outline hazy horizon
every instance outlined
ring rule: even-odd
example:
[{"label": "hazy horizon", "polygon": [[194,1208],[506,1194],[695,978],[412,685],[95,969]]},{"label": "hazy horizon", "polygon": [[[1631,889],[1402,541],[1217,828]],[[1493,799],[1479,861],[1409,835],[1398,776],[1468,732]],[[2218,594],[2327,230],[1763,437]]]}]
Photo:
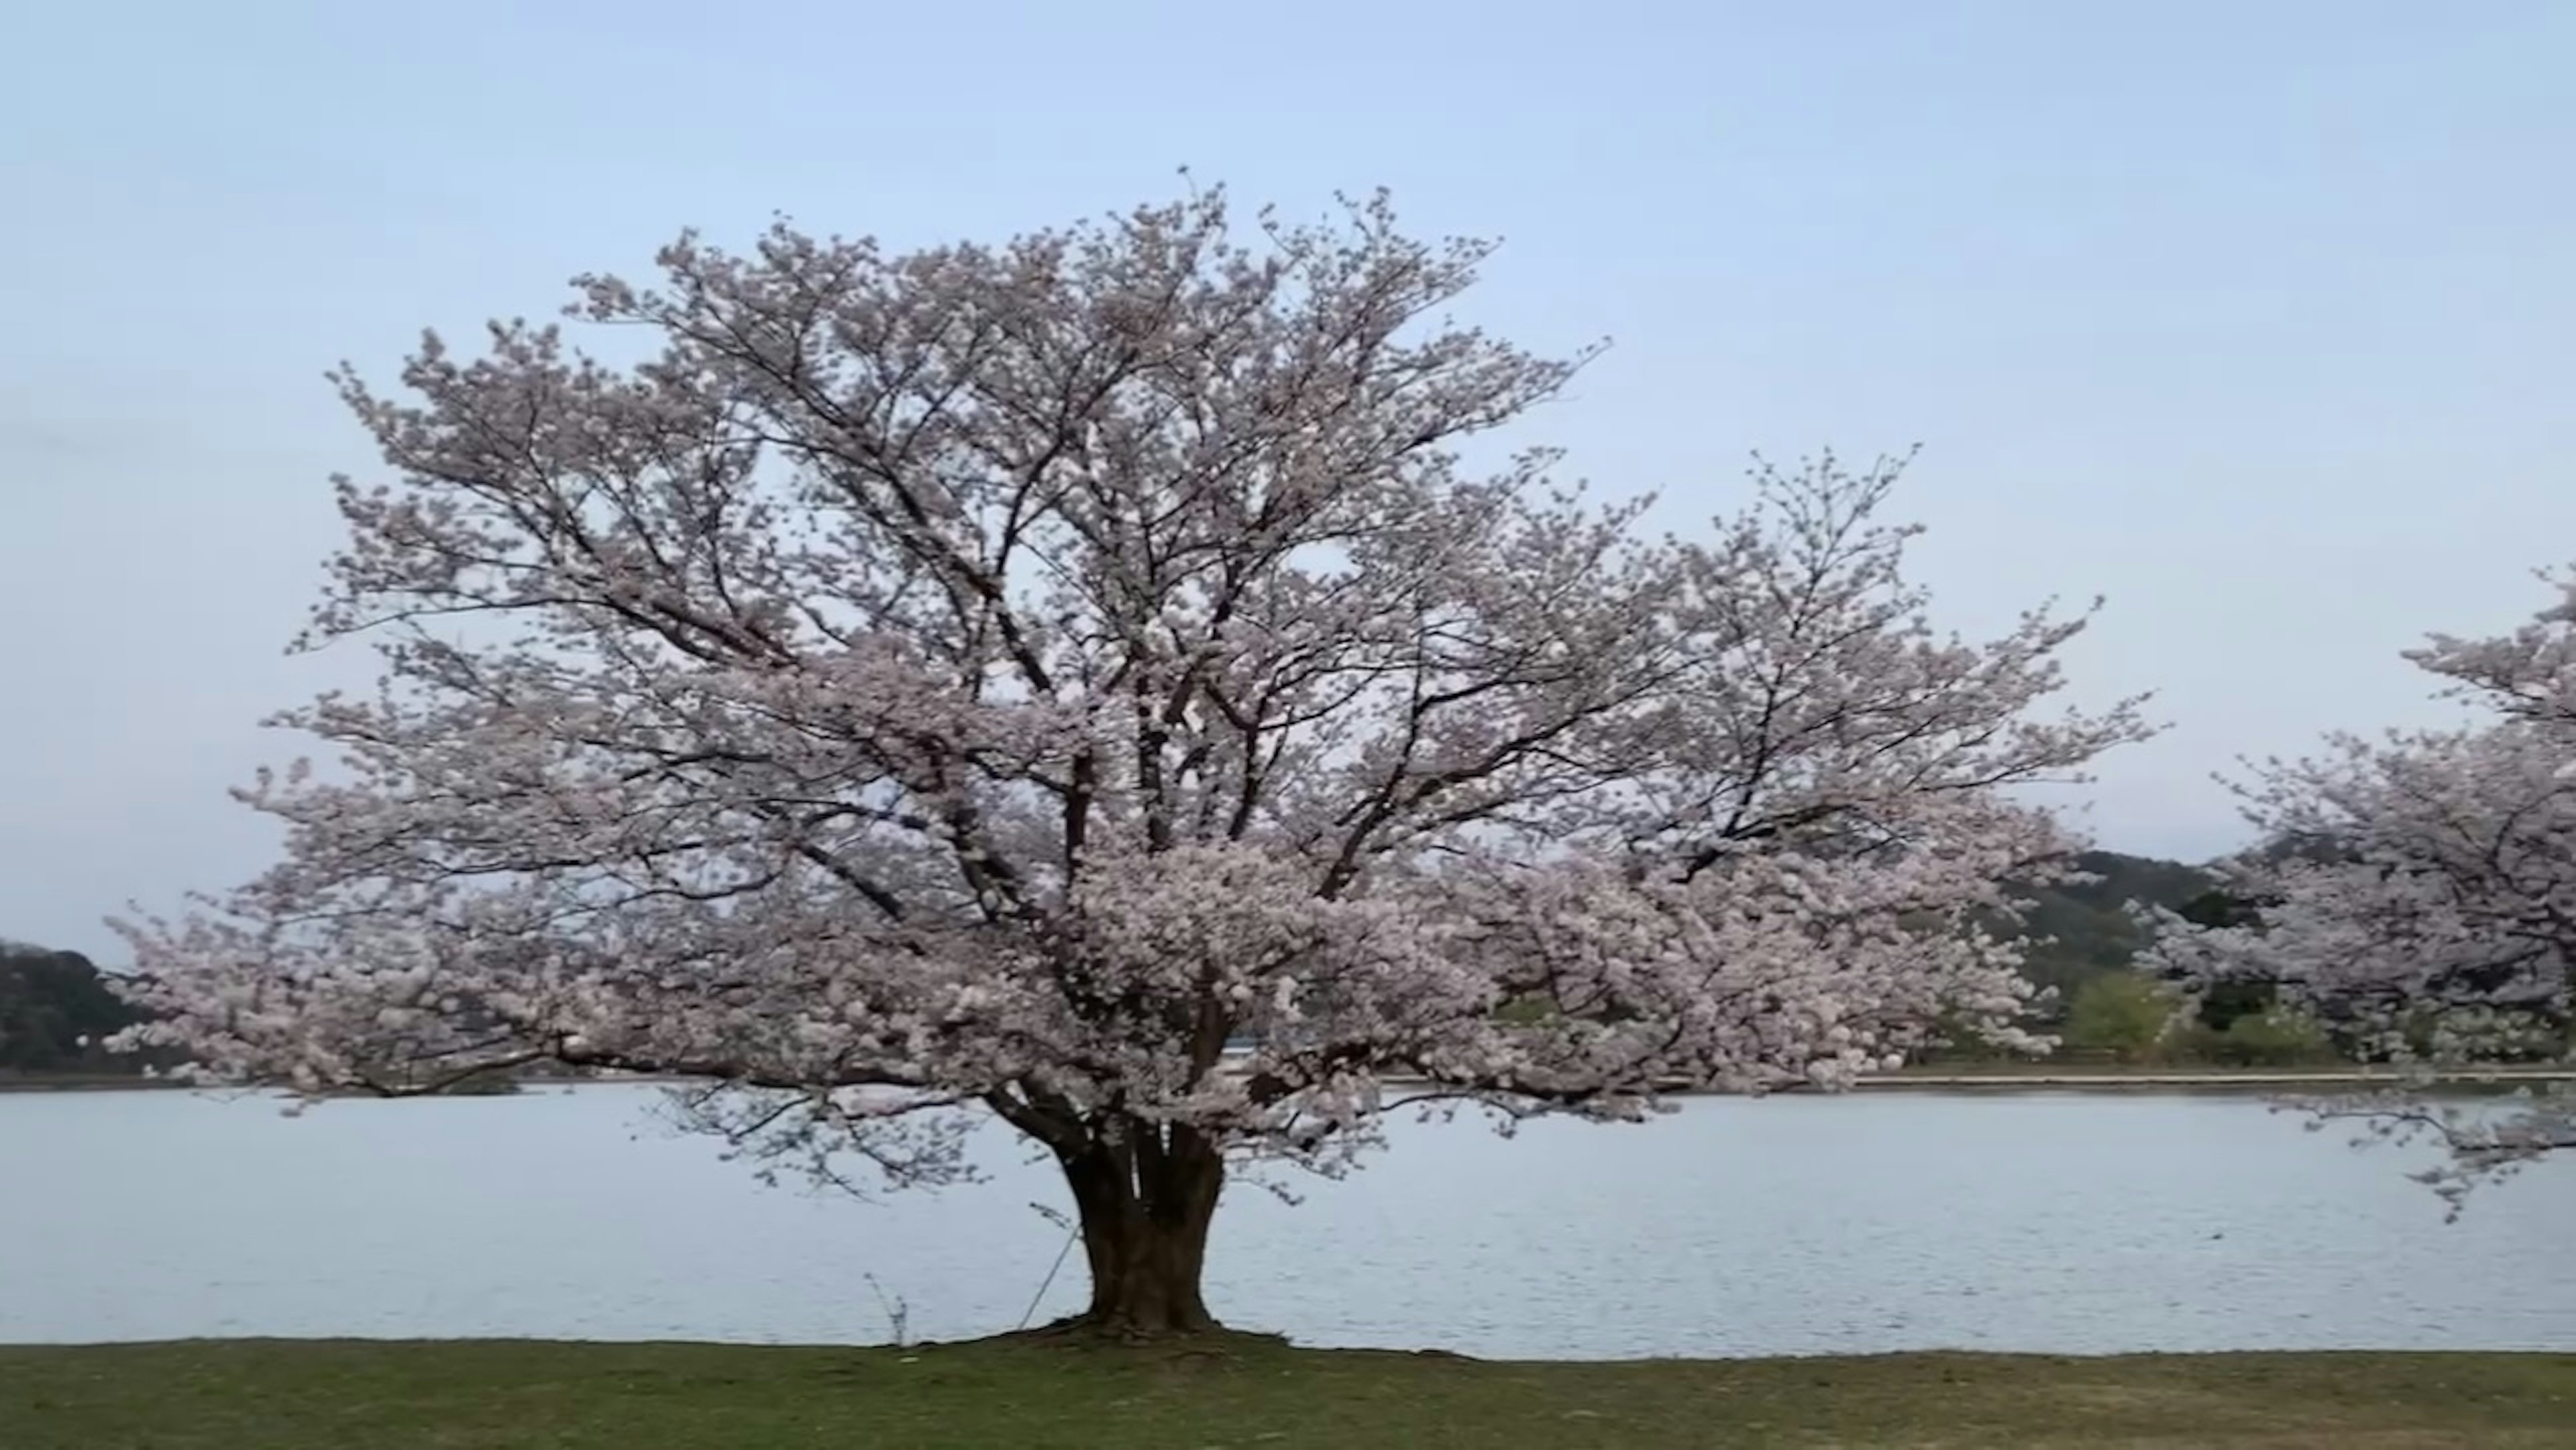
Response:
[{"label": "hazy horizon", "polygon": [[1292,27],[1161,4],[876,16],[815,4],[772,5],[752,24],[660,2],[388,11],[258,2],[212,11],[166,1],[36,9],[0,20],[3,186],[22,221],[0,237],[11,324],[0,340],[0,584],[13,708],[0,715],[0,936],[125,959],[102,916],[237,883],[271,859],[274,832],[224,791],[301,748],[255,722],[321,688],[373,678],[363,649],[283,658],[339,534],[326,477],[376,462],[320,375],[341,358],[386,381],[426,324],[468,344],[485,316],[551,314],[576,271],[647,272],[651,251],[686,225],[739,244],[773,215],[898,246],[1004,236],[1176,195],[1176,169],[1300,216],[1384,184],[1414,230],[1505,239],[1460,316],[1543,352],[1616,344],[1512,440],[1555,444],[1607,496],[1660,491],[1658,522],[1678,528],[1740,504],[1747,455],[1924,453],[1898,496],[1942,624],[1979,634],[2048,597],[2109,602],[2068,662],[2079,701],[2154,689],[2170,733],[2105,761],[2086,825],[2106,848],[2198,861],[2245,839],[2217,772],[2241,755],[2299,754],[2323,733],[2448,719],[2400,653],[2429,631],[2495,632],[2546,602],[2528,571],[2576,559],[2576,492],[2561,453],[2576,322],[2576,195],[2547,181],[2576,149],[2576,8],[2529,0],[2450,11],[2385,3],[2178,4],[2112,14],[2038,3],[1641,6],[1585,13],[1531,4],[1304,7]]}]

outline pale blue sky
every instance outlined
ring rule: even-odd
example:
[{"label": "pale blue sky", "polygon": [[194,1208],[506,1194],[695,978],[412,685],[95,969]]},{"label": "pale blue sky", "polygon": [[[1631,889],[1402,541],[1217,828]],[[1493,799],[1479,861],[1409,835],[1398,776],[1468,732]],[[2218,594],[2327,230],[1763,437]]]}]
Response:
[{"label": "pale blue sky", "polygon": [[1337,189],[1388,185],[1419,228],[1507,238],[1468,314],[1530,346],[1617,345],[1529,430],[1611,494],[1658,488],[1676,525],[1735,503],[1745,454],[1926,447],[1905,507],[1930,526],[1921,568],[1960,625],[1994,625],[2041,596],[2110,594],[2109,613],[2073,661],[2085,696],[2156,687],[2173,733],[2106,765],[2091,820],[2108,846],[2201,857],[2238,843],[2230,801],[2206,776],[2241,752],[2296,751],[2323,729],[2438,718],[2396,653],[2426,628],[2501,628],[2541,602],[2524,570],[2576,557],[2576,365],[2576,5],[2559,0],[1701,4],[1374,3],[748,7],[529,0],[425,5],[91,2],[10,7],[0,22],[0,682],[0,934],[122,957],[98,919],[131,896],[157,907],[256,870],[273,837],[222,791],[295,745],[252,722],[321,685],[370,677],[368,658],[282,659],[336,532],[324,475],[374,462],[319,377],[344,356],[384,376],[424,323],[462,332],[490,314],[551,312],[574,271],[634,267],[682,224],[740,240],[773,213],[898,244],[1002,234],[1172,195],[1175,167],[1311,214]]}]

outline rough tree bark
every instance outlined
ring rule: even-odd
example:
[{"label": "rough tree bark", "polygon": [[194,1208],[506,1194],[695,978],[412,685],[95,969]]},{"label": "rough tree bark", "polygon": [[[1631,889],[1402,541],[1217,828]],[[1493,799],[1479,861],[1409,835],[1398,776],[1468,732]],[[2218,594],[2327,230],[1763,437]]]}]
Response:
[{"label": "rough tree bark", "polygon": [[1222,1152],[1201,1133],[1183,1126],[1163,1127],[1127,1119],[1074,1153],[1058,1155],[1075,1201],[1092,1284],[1089,1309],[1057,1327],[1131,1338],[1201,1333],[1220,1327],[1205,1305],[1201,1283],[1209,1231],[1225,1177]]}]

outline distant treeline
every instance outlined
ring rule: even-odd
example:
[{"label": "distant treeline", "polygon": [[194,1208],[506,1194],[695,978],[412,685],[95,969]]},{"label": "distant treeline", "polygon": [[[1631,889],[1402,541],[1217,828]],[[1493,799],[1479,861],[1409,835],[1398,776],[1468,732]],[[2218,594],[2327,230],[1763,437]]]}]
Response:
[{"label": "distant treeline", "polygon": [[2096,850],[2081,853],[2074,864],[2095,880],[2076,884],[2018,887],[2015,893],[2033,901],[2021,934],[2030,940],[2023,971],[2038,985],[2057,990],[2054,1006],[2040,1009],[2044,1018],[2060,1019],[2084,986],[2107,973],[2127,971],[2135,954],[2147,943],[2144,931],[2129,909],[2132,902],[2193,913],[2222,909],[2217,877],[2205,868],[2169,860]]},{"label": "distant treeline", "polygon": [[103,1041],[139,1020],[134,1010],[110,990],[102,972],[80,953],[0,942],[0,1074],[140,1075],[149,1059],[133,1054],[112,1054],[105,1049]]},{"label": "distant treeline", "polygon": [[[2032,1024],[2058,1036],[2064,1058],[2129,1063],[2206,1063],[2238,1067],[2281,1067],[2344,1060],[2349,1047],[2324,1025],[2285,1009],[2269,984],[2223,984],[2203,995],[2193,1012],[2177,1021],[2177,990],[2136,971],[2133,958],[2147,945],[2150,929],[2131,908],[2136,905],[2165,908],[2201,926],[2260,925],[2262,903],[2243,899],[2223,889],[2215,871],[2168,860],[2092,850],[2075,862],[2093,881],[2023,888],[2017,893],[2034,902],[2021,930],[2028,942],[2024,973],[2040,986],[2053,989],[2031,1014]],[[2286,841],[2264,848],[2268,857],[2332,849],[2315,843]],[[1953,1051],[1953,1059],[1975,1056],[1971,1051]]]}]

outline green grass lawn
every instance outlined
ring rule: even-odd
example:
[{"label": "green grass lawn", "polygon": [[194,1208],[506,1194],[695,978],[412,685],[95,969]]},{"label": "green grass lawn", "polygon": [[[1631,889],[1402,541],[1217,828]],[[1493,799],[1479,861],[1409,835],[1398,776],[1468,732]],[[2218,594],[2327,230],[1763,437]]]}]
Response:
[{"label": "green grass lawn", "polygon": [[1743,1446],[2156,1447],[2389,1450],[2393,1447],[2576,1447],[2576,1355],[2319,1354],[2079,1359],[1938,1354],[1845,1359],[1599,1364],[1479,1362],[1438,1355],[1295,1350],[1251,1338],[1198,1349],[1104,1349],[1016,1341],[917,1350],[475,1342],[438,1343],[215,1341],[135,1346],[0,1348],[0,1446],[12,1450],[369,1450],[579,1447],[626,1450],[702,1447],[1165,1447]]}]

